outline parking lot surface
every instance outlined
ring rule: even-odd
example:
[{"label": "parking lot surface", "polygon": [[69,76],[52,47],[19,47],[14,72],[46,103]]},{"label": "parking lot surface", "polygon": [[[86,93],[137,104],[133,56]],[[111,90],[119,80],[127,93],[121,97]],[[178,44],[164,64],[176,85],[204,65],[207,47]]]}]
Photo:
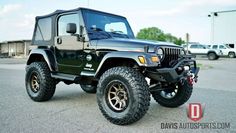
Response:
[{"label": "parking lot surface", "polygon": [[[25,65],[23,64],[25,60],[12,62],[10,59],[4,61],[0,59],[0,133],[17,132],[40,132],[44,133],[59,132],[103,132],[107,133],[116,132],[133,132],[137,133],[150,132],[232,132],[236,132],[236,67],[236,59],[222,58],[216,61],[210,61],[206,59],[198,59],[198,63],[201,68],[199,75],[199,82],[195,85],[192,96],[186,104],[177,108],[166,108],[159,105],[152,98],[149,110],[145,116],[139,121],[133,124],[126,126],[118,126],[110,123],[101,114],[96,102],[96,95],[92,94],[88,94],[82,91],[79,85],[66,85],[63,83],[59,83],[53,98],[49,101],[45,102],[33,102],[28,96],[25,89],[24,77],[25,73],[24,69]],[[195,123],[189,119],[186,112],[188,103],[201,103],[204,107],[204,117],[197,123],[208,123],[213,122],[226,123],[230,123],[230,128],[226,129],[163,129],[162,124],[165,123]]]}]

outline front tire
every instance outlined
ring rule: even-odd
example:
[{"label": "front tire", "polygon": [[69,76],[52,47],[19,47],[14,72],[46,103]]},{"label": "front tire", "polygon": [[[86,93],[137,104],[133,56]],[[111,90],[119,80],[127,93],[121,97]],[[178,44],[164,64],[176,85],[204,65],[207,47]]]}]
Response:
[{"label": "front tire", "polygon": [[152,95],[156,102],[157,102],[161,105],[165,107],[169,107],[172,108],[178,107],[182,105],[186,102],[187,102],[190,97],[192,93],[192,89],[193,89],[192,85],[189,85],[189,84],[186,80],[182,83],[184,84],[178,83],[175,85],[170,86],[164,90],[160,91],[156,91],[152,92]]},{"label": "front tire", "polygon": [[150,103],[150,94],[149,92],[147,83],[143,75],[137,71],[131,68],[125,67],[115,67],[106,71],[100,78],[97,90],[97,99],[98,105],[102,113],[105,117],[106,119],[115,124],[120,125],[125,125],[133,123],[137,121],[143,117],[146,113],[149,107]]},{"label": "front tire", "polygon": [[26,89],[28,94],[31,99],[38,102],[50,100],[55,93],[56,83],[55,79],[51,78],[50,71],[46,63],[44,62],[33,62],[27,67],[26,72],[25,81]]}]

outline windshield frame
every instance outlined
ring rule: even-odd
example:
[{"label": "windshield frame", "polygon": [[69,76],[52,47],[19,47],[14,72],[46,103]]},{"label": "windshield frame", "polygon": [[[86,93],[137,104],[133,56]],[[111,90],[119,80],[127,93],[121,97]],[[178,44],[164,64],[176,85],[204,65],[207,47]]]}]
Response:
[{"label": "windshield frame", "polygon": [[[125,38],[129,38],[134,39],[135,37],[131,27],[130,27],[129,23],[125,17],[109,13],[93,10],[83,9],[80,11],[82,12],[82,16],[84,21],[84,25],[86,30],[88,34],[88,36],[90,40],[107,39],[112,37]],[[120,34],[120,36],[117,36],[117,33],[116,35],[111,32],[104,31],[102,30],[103,34],[103,37],[99,38],[100,37],[93,37],[89,35],[90,33],[95,34],[101,34],[98,32],[102,32],[100,30],[91,30],[89,26],[88,27],[88,22],[87,22],[88,20],[86,15],[87,13],[90,14],[88,13],[92,14],[96,14],[104,16],[112,17],[113,18],[119,19],[123,20],[120,22],[124,22],[125,26],[127,30],[127,34]],[[104,33],[105,32],[107,33],[107,36],[104,37]],[[127,36],[129,37],[124,37]],[[97,28],[99,29],[99,27]]]}]

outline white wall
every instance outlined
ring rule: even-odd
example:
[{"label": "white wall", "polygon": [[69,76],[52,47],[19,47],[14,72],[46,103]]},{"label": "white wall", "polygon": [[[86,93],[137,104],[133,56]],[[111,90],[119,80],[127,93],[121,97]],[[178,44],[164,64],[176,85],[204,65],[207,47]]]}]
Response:
[{"label": "white wall", "polygon": [[228,44],[236,44],[236,11],[233,11],[229,12],[218,12],[216,17],[213,12],[211,15],[212,23],[211,39],[212,43],[219,44],[219,43]]},{"label": "white wall", "polygon": [[1,47],[0,55],[1,53],[4,54],[8,54],[10,56],[14,55],[19,56],[26,55],[24,56],[28,55],[29,51],[29,46],[32,44],[30,43],[32,42],[23,40],[21,41],[12,41],[1,43],[0,44],[0,49]]}]

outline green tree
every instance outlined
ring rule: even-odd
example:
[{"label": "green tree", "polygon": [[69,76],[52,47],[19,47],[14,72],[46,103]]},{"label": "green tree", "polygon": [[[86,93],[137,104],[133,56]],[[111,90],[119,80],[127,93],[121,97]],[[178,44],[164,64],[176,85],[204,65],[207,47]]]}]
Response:
[{"label": "green tree", "polygon": [[144,28],[139,31],[136,37],[136,38],[141,39],[150,40],[159,41],[163,41],[175,43],[175,44],[180,45],[184,43],[184,41],[180,38],[178,38],[174,36],[169,33],[165,34],[162,30],[156,27],[150,27],[148,28]]},{"label": "green tree", "polygon": [[184,44],[186,42],[183,40],[181,39],[183,38],[179,38],[177,39],[172,43],[174,43],[178,45]]}]

